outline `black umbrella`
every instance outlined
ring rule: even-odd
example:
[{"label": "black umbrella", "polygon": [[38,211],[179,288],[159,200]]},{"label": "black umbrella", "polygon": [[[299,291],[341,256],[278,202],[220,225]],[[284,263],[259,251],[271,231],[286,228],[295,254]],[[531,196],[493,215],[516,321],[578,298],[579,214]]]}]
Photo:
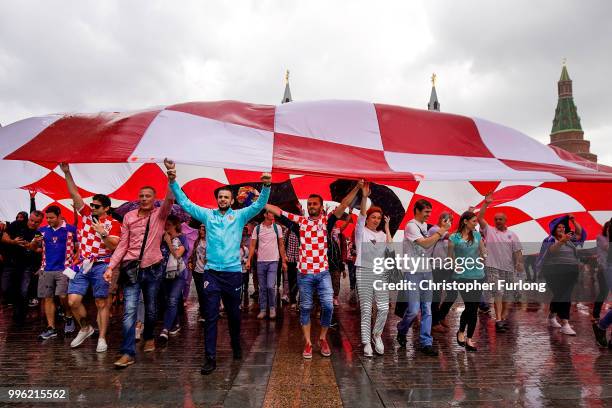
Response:
[{"label": "black umbrella", "polygon": [[[398,228],[405,214],[405,210],[400,200],[394,192],[386,186],[373,183],[370,183],[370,200],[373,205],[382,208],[384,215],[390,217],[390,230],[393,235]],[[330,185],[330,189],[333,201],[340,202],[351,190],[357,182],[353,180],[338,179]],[[352,208],[360,209],[361,203],[361,192],[359,192],[352,204]],[[381,222],[381,227],[383,226]]]}]

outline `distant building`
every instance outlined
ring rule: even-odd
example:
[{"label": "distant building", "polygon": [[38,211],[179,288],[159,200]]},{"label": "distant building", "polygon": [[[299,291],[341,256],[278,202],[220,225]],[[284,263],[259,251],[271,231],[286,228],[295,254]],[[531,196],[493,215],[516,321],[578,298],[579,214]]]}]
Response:
[{"label": "distant building", "polygon": [[431,92],[430,99],[427,106],[428,106],[428,110],[439,111],[440,111],[440,107],[435,86],[436,77],[437,77],[435,73],[433,73],[431,78],[432,86]]},{"label": "distant building", "polygon": [[281,103],[285,103],[292,102],[292,98],[289,83],[289,70],[287,70],[286,73],[285,78],[286,84],[284,94]]},{"label": "distant building", "polygon": [[590,152],[590,141],[584,139],[584,134],[573,98],[572,81],[569,76],[565,61],[562,68],[560,80],[558,82],[558,103],[555,112],[552,129],[550,136],[550,145],[556,146],[570,152],[578,155],[592,162],[597,162],[597,155]]}]

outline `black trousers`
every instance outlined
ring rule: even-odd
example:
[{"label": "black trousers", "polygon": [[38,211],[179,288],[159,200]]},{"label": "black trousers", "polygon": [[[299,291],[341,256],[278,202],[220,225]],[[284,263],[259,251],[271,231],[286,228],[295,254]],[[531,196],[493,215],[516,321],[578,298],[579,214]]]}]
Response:
[{"label": "black trousers", "polygon": [[550,313],[556,313],[560,319],[568,320],[570,315],[571,301],[571,296],[579,274],[579,270],[578,265],[560,264],[554,264],[552,265],[545,265],[543,268],[544,277],[548,287],[552,291],[553,297],[550,306]]},{"label": "black trousers", "polygon": [[598,265],[597,276],[599,291],[594,304],[592,316],[598,319],[600,315],[603,304],[607,297],[609,289],[606,281],[605,272],[605,267],[602,265]]},{"label": "black trousers", "polygon": [[288,262],[287,267],[288,265],[288,276],[289,290],[290,304],[296,304],[297,302],[298,287],[297,278],[298,271],[296,262]]},{"label": "black trousers", "polygon": [[355,261],[347,261],[347,265],[349,277],[350,289],[355,291],[357,282],[356,273],[356,266],[354,262]]},{"label": "black trousers", "polygon": [[242,274],[240,271],[234,272],[223,272],[211,270],[206,270],[203,275],[204,284],[205,310],[204,336],[205,340],[205,355],[214,358],[216,357],[217,330],[217,325],[219,318],[219,304],[222,299],[226,314],[230,337],[230,342],[233,350],[240,349],[240,337],[241,317],[240,306],[242,287]]},{"label": "black trousers", "polygon": [[[482,292],[481,288],[469,292],[463,291],[459,291],[464,302],[465,308],[460,317],[460,325],[459,329],[462,333],[467,328],[466,338],[472,338],[475,330],[478,318],[478,308],[480,303]],[[482,279],[477,281],[482,283],[486,280]]]},{"label": "black trousers", "polygon": [[34,273],[33,268],[29,266],[15,265],[9,265],[4,265],[4,269],[3,273],[7,275],[3,276],[7,281],[9,286],[5,289],[14,304],[13,317],[16,322],[23,322],[26,316],[27,312],[29,296],[28,297],[30,282]]},{"label": "black trousers", "polygon": [[[462,290],[458,291],[447,291],[445,301],[443,304],[447,314],[446,305],[449,303],[448,310],[460,294],[465,306],[465,307],[460,317],[459,331],[464,332],[467,330],[466,337],[468,338],[472,338],[478,321],[478,306],[479,306],[482,294],[482,290],[479,288],[468,292]],[[486,281],[486,277],[485,279],[456,279],[457,282],[469,282],[467,281],[477,282],[481,284]]]},{"label": "black trousers", "polygon": [[[442,300],[442,291],[433,291],[433,299],[431,307],[432,317],[432,326],[436,325],[446,317],[456,298],[456,293],[454,299],[448,299],[448,293],[446,293],[443,303],[439,302]],[[450,281],[452,277],[453,271],[444,269],[433,269],[432,272],[434,283],[439,283],[445,280]]]},{"label": "black trousers", "polygon": [[192,274],[193,277],[197,295],[198,298],[199,312],[200,317],[204,317],[205,311],[205,299],[203,281],[204,283],[203,273],[199,273],[194,271]]}]

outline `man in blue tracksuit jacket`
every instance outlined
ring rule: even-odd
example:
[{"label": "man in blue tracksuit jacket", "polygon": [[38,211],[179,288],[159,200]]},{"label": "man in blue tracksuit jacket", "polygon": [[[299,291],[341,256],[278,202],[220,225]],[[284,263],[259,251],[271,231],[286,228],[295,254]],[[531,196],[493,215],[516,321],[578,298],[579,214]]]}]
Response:
[{"label": "man in blue tracksuit jacket", "polygon": [[264,185],[258,200],[248,207],[235,211],[231,207],[234,201],[232,191],[228,189],[220,189],[217,193],[218,209],[208,209],[197,205],[190,201],[176,182],[175,162],[165,159],[170,189],[174,194],[178,204],[193,217],[205,225],[207,237],[207,258],[203,276],[205,312],[204,334],[205,338],[205,360],[201,372],[205,375],[212,373],[216,367],[216,355],[217,323],[219,315],[219,303],[222,298],[227,315],[234,359],[240,359],[242,355],[240,343],[240,304],[242,285],[240,246],[244,226],[263,209],[269,199],[271,182],[271,174],[262,173],[261,180]]}]

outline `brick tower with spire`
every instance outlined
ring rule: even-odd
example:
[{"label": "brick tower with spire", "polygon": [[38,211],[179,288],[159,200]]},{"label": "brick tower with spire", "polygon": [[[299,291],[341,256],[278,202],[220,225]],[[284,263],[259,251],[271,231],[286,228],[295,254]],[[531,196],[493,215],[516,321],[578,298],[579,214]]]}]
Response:
[{"label": "brick tower with spire", "polygon": [[569,76],[565,61],[563,65],[560,79],[558,82],[558,101],[553,122],[552,130],[550,135],[551,145],[556,146],[570,152],[578,155],[592,162],[597,162],[597,155],[590,152],[590,141],[584,139],[584,134],[573,98],[572,81]]}]

